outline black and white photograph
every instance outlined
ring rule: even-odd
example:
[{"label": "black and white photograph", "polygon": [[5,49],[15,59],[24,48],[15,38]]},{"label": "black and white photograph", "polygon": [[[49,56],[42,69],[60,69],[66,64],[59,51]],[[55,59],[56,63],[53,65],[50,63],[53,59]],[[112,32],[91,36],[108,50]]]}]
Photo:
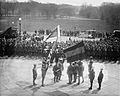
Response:
[{"label": "black and white photograph", "polygon": [[120,0],[0,0],[0,96],[120,96]]}]

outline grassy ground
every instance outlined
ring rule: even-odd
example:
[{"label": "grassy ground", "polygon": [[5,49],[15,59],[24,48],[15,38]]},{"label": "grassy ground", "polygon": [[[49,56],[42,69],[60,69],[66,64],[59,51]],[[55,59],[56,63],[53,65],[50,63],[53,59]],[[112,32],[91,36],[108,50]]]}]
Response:
[{"label": "grassy ground", "polygon": [[96,29],[98,33],[99,32],[110,32],[111,28],[110,30],[110,26],[103,21],[94,19],[86,19],[82,18],[78,19],[79,18],[74,19],[76,18],[62,19],[55,19],[47,20],[43,19],[45,20],[38,18],[34,18],[30,19],[26,18],[28,19],[23,18],[22,23],[22,30],[25,31],[25,30],[31,32],[36,31],[34,30],[45,29],[54,29],[57,25],[61,25],[61,29],[64,30],[69,30],[67,31],[72,30],[87,30]]},{"label": "grassy ground", "polygon": [[[23,16],[22,21],[22,31],[26,31],[25,30],[29,32],[34,32],[35,30],[44,29],[51,29],[51,30],[55,28],[58,24],[61,25],[61,29],[64,30],[87,30],[96,29],[98,33],[99,32],[111,32],[111,30],[110,26],[103,21],[97,19],[93,19],[79,18],[70,18],[54,19],[50,19],[50,20],[38,18],[39,17],[29,18],[24,18]],[[7,17],[5,18],[0,18],[0,30],[3,29],[5,29],[10,26],[17,25],[18,29],[19,27],[17,23],[18,23],[18,17]],[[14,22],[14,24],[11,23]]]}]

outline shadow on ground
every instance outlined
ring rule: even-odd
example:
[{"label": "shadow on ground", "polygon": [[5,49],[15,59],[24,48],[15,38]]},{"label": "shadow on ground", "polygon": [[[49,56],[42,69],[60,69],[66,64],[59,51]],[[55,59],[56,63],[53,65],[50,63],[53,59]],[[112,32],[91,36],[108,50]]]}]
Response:
[{"label": "shadow on ground", "polygon": [[96,94],[101,90],[96,89],[92,91],[92,94]]},{"label": "shadow on ground", "polygon": [[50,96],[70,96],[70,95],[61,91],[57,90],[55,91],[47,93],[49,92],[46,92],[46,94],[48,94]]},{"label": "shadow on ground", "polygon": [[80,91],[85,94],[91,93],[90,92],[90,90],[86,89],[88,90]]}]

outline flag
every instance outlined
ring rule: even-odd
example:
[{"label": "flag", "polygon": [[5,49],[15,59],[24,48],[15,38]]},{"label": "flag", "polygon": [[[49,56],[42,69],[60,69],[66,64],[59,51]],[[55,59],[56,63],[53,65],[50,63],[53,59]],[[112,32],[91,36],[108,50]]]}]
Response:
[{"label": "flag", "polygon": [[48,36],[45,41],[49,39],[49,38],[56,37],[58,36],[58,32],[56,31],[58,31],[57,26]]},{"label": "flag", "polygon": [[67,62],[74,62],[74,61],[82,59],[84,55],[82,54],[85,53],[84,45],[83,41],[79,43],[78,43],[63,50],[63,52],[64,52],[67,59]]}]

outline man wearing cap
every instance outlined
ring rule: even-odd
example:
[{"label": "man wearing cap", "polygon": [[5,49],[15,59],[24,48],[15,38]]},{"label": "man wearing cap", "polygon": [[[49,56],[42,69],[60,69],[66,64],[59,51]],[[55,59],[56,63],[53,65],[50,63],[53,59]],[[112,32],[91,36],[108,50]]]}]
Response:
[{"label": "man wearing cap", "polygon": [[37,73],[36,64],[34,64],[34,66],[32,70],[33,74],[33,85],[37,85],[35,83],[35,81],[37,77]]},{"label": "man wearing cap", "polygon": [[74,79],[73,83],[75,83],[77,79],[77,72],[78,66],[76,62],[74,62],[73,65],[73,75]]},{"label": "man wearing cap", "polygon": [[60,80],[61,80],[62,72],[64,69],[64,64],[63,66],[64,60],[65,59],[61,57],[60,59],[59,57],[60,70],[61,68],[60,73],[61,73],[59,79]]},{"label": "man wearing cap", "polygon": [[93,66],[92,67],[93,63],[93,58],[94,57],[90,56],[90,61],[88,67],[88,72],[90,72],[90,70],[91,70]]},{"label": "man wearing cap", "polygon": [[98,76],[98,82],[99,86],[98,90],[102,89],[101,88],[101,84],[103,79],[104,74],[103,73],[103,69],[101,69]]},{"label": "man wearing cap", "polygon": [[89,91],[90,90],[92,89],[93,83],[95,77],[95,73],[93,67],[89,72],[90,85]]},{"label": "man wearing cap", "polygon": [[44,81],[46,74],[46,73],[48,69],[48,63],[46,58],[44,56],[42,63],[42,69],[41,67],[42,74],[42,86],[44,86]]},{"label": "man wearing cap", "polygon": [[59,81],[61,73],[61,67],[59,62],[57,63],[56,64],[53,68],[54,78],[54,83]]},{"label": "man wearing cap", "polygon": [[67,71],[69,82],[66,84],[71,84],[72,82],[73,70],[72,62],[70,62],[70,66],[69,64]]},{"label": "man wearing cap", "polygon": [[60,50],[56,49],[55,56],[55,63],[57,63],[59,59],[60,55],[59,51]]},{"label": "man wearing cap", "polygon": [[83,75],[84,69],[83,62],[82,61],[78,61],[78,86],[80,83],[80,77],[82,77],[82,84],[84,82],[84,78]]}]

